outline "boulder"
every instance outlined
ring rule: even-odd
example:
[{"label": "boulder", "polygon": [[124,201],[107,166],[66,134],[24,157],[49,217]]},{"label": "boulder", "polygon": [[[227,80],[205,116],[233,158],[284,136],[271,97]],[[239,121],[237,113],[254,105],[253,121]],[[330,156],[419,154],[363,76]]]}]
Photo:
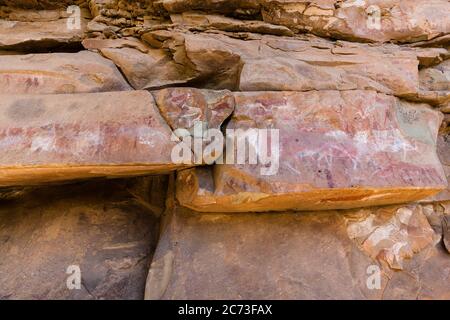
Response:
[{"label": "boulder", "polygon": [[[143,299],[145,280],[157,241],[159,230],[159,216],[164,208],[166,179],[162,177],[107,181],[102,180],[69,185],[34,188],[26,189],[17,195],[6,200],[0,199],[0,275],[0,299]],[[77,282],[78,271],[81,281]]]},{"label": "boulder", "polygon": [[75,53],[58,53],[42,54],[20,55],[0,55],[0,94],[49,94],[72,93],[81,93],[115,91],[131,90],[131,88],[127,83],[117,68],[112,62],[98,54],[87,51],[82,51]]},{"label": "boulder", "polygon": [[176,143],[171,141],[172,132],[158,111],[151,94],[145,91],[124,91],[120,92],[65,95],[2,95],[0,99],[0,145],[2,150],[0,186],[30,184],[103,176],[114,177],[161,173],[165,173],[178,168],[185,168],[185,165],[172,163],[171,152]]},{"label": "boulder", "polygon": [[[163,225],[162,232],[149,273],[146,286],[146,299],[297,299],[450,299],[449,276],[450,260],[448,254],[435,239],[435,235],[420,206],[412,205],[405,207],[393,207],[355,210],[351,211],[261,213],[225,214],[213,213],[201,214],[176,206]],[[402,269],[392,269],[388,263],[402,261]]]},{"label": "boulder", "polygon": [[409,103],[393,97],[371,91],[355,91],[269,92],[235,93],[236,104],[235,111],[226,128],[235,130],[227,136],[227,147],[225,160],[211,168],[199,168],[183,171],[178,174],[177,197],[182,205],[201,212],[232,212],[341,209],[417,201],[447,188],[446,176],[436,153],[436,141],[442,115],[426,105]]}]

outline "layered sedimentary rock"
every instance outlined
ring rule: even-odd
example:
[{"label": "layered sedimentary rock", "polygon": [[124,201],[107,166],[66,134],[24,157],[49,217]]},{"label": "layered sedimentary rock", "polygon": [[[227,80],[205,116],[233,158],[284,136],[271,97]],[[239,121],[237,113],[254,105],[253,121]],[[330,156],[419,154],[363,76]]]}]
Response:
[{"label": "layered sedimentary rock", "polygon": [[[441,0],[4,0],[0,4],[0,299],[74,299],[143,298],[146,273],[152,261],[145,292],[148,299],[281,299],[315,298],[336,299],[449,299],[450,195],[447,182],[450,178],[449,0]],[[172,172],[169,197],[155,259],[152,258],[166,196],[167,178],[133,178],[129,176],[164,174]],[[81,288],[70,289],[76,282],[73,266],[81,269]],[[210,148],[220,134],[227,134],[216,150]],[[243,138],[230,145],[234,133]],[[179,202],[174,202],[173,187]],[[36,186],[51,183],[58,186]]]},{"label": "layered sedimentary rock", "polygon": [[[450,298],[448,289],[450,260],[440,241],[441,233],[433,231],[424,212],[433,217],[439,216],[433,207],[409,206],[366,209],[356,211],[302,212],[285,212],[277,214],[258,213],[226,214],[209,213],[203,214],[176,207],[165,223],[147,280],[146,299],[446,299]],[[401,270],[397,267],[396,262],[401,262]]]},{"label": "layered sedimentary rock", "polygon": [[0,50],[8,50],[34,52],[44,52],[50,49],[55,50],[75,50],[79,49],[86,30],[86,26],[90,15],[85,9],[79,8],[79,11],[67,12],[66,9],[50,10],[25,10],[19,9],[13,10],[3,9],[0,6]]},{"label": "layered sedimentary rock", "polygon": [[75,53],[58,53],[23,55],[0,55],[0,93],[5,94],[46,94],[69,93],[78,93],[131,90],[131,88],[125,80],[115,65],[110,61],[98,54],[87,51],[83,51]]},{"label": "layered sedimentary rock", "polygon": [[[408,103],[392,97],[370,91],[313,91],[304,93],[286,92],[256,93],[235,93],[236,107],[227,129],[234,129],[234,144],[227,144],[225,164],[218,164],[213,168],[200,168],[184,171],[178,175],[178,198],[182,205],[202,212],[237,212],[299,209],[303,210],[338,209],[414,201],[436,193],[447,186],[446,177],[436,153],[436,137],[443,116],[425,105]],[[265,137],[247,129],[260,129],[275,130]]]},{"label": "layered sedimentary rock", "polygon": [[411,1],[393,0],[349,0],[345,1],[325,0],[306,1],[290,0],[262,0],[265,4],[262,13],[264,21],[284,25],[299,31],[311,32],[321,36],[360,41],[386,42],[391,40],[401,42],[413,42],[432,39],[450,32],[450,23],[447,18],[447,14],[450,10],[450,3],[445,0],[417,0]]},{"label": "layered sedimentary rock", "polygon": [[[237,1],[223,0],[213,1],[171,0],[154,1],[148,0],[124,4],[114,0],[102,2],[92,0],[90,4],[92,12],[97,16],[96,20],[107,25],[116,26],[118,32],[129,31],[130,28],[137,26],[139,31],[148,26],[167,28],[172,24],[186,26],[186,19],[182,15],[190,16],[189,21],[195,15],[195,23],[187,23],[196,28],[201,28],[268,33],[277,30],[283,34],[290,33],[311,33],[321,36],[354,41],[371,42],[420,42],[444,36],[450,32],[450,24],[447,18],[450,6],[447,0],[416,0],[412,1],[390,0],[349,0],[345,1],[327,0],[271,0]],[[242,18],[242,23],[228,18]],[[204,20],[215,19],[212,23]],[[212,13],[218,18],[210,18]],[[249,19],[256,21],[248,24]]]},{"label": "layered sedimentary rock", "polygon": [[[445,49],[419,49],[399,47],[395,45],[373,46],[343,42],[335,43],[318,38],[298,39],[270,36],[254,36],[244,41],[230,37],[232,35],[206,33],[200,34],[185,32],[155,31],[142,35],[143,39],[154,47],[164,48],[171,53],[170,58],[176,63],[185,67],[192,79],[190,83],[208,88],[253,91],[289,90],[296,91],[319,90],[343,90],[370,89],[399,96],[416,96],[419,91],[419,81],[418,64],[441,60],[448,55]],[[121,61],[111,56],[107,56],[119,65]],[[125,69],[124,71],[128,78],[133,77]],[[131,73],[138,73],[130,69]]]},{"label": "layered sedimentary rock", "polygon": [[0,6],[16,7],[20,8],[31,9],[53,9],[62,8],[66,7],[70,5],[76,5],[85,2],[81,0],[0,0]]},{"label": "layered sedimentary rock", "polygon": [[150,93],[142,91],[124,91],[126,92],[64,95],[1,95],[0,144],[2,151],[0,185],[36,184],[44,182],[103,176],[114,177],[167,172],[183,166],[174,164],[171,159],[171,151],[175,144],[171,139],[172,132],[160,114]]},{"label": "layered sedimentary rock", "polygon": [[137,179],[87,182],[78,184],[24,190],[20,194],[5,200],[0,198],[0,254],[2,258],[0,262],[0,299],[143,299],[145,281],[158,237],[159,229],[159,216],[164,208],[165,179],[157,178],[139,178]]}]

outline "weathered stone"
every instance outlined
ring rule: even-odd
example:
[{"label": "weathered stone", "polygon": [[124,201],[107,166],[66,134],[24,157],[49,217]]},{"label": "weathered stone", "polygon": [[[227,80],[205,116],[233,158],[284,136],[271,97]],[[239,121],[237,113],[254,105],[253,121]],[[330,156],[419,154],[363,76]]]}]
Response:
[{"label": "weathered stone", "polygon": [[196,122],[201,122],[203,125],[203,129],[220,129],[224,121],[231,115],[234,110],[235,103],[233,94],[229,91],[225,90],[221,91],[204,90],[192,88],[169,88],[153,92],[154,96],[157,105],[162,115],[173,130],[180,129],[184,129],[192,131]]},{"label": "weathered stone", "polygon": [[[362,44],[352,44],[345,42],[334,43],[321,39],[302,40],[270,36],[261,36],[257,39],[245,40],[234,39],[222,34],[204,34],[180,33],[165,31],[156,31],[142,35],[143,39],[153,46],[160,46],[171,51],[175,62],[193,70],[189,73],[195,75],[197,85],[207,88],[252,91],[291,90],[295,91],[318,90],[341,90],[370,89],[385,93],[401,96],[415,95],[419,90],[418,56],[424,56],[424,51],[400,47],[395,45],[373,46]],[[435,57],[440,55],[441,51],[437,49],[429,52]]]},{"label": "weathered stone", "polygon": [[[245,153],[244,162],[237,163],[237,152],[244,153],[246,146],[235,142],[232,150],[227,150],[226,164],[217,164],[212,171],[208,168],[186,170],[178,174],[177,196],[182,205],[203,212],[229,212],[301,210],[340,209],[415,201],[437,193],[447,187],[446,177],[436,153],[436,137],[442,118],[441,114],[424,105],[408,103],[393,97],[369,91],[315,91],[302,93],[292,92],[235,93],[236,109],[226,129],[279,129],[279,159],[272,157],[264,149],[265,142],[257,143],[258,137],[250,145],[250,151]],[[259,155],[257,159],[251,159],[249,154]],[[234,153],[233,162],[227,158]],[[270,135],[269,139],[277,139]]]},{"label": "weathered stone", "polygon": [[80,48],[80,44],[85,32],[88,14],[85,10],[81,10],[80,25],[74,24],[75,19],[72,19],[67,11],[53,11],[44,10],[40,11],[14,11],[7,16],[6,19],[0,19],[0,50],[6,50],[36,52],[48,51],[49,49],[56,50],[72,50]]},{"label": "weathered stone", "polygon": [[[441,130],[438,136],[437,145],[437,149],[439,158],[443,166],[447,179],[450,184],[450,127]],[[427,200],[436,201],[450,201],[450,187]]]},{"label": "weathered stone", "polygon": [[[0,199],[0,254],[2,258],[0,262],[0,299],[143,299],[145,280],[156,244],[159,231],[159,215],[164,208],[164,203],[166,180],[162,178],[139,178],[124,180],[87,182],[71,185],[44,187],[28,190],[21,195],[6,201]],[[81,272],[81,286],[79,290],[67,287],[67,283],[75,285],[75,269],[70,269],[71,266],[79,267]]]},{"label": "weathered stone", "polygon": [[130,38],[111,40],[91,39],[87,39],[82,43],[86,48],[92,50],[96,49],[107,58],[113,61],[119,67],[130,83],[136,89],[156,89],[170,85],[177,85],[184,84],[194,78],[191,71],[186,67],[172,59],[171,54],[162,49],[154,49],[135,39]]},{"label": "weathered stone", "polygon": [[176,143],[171,141],[172,132],[159,113],[150,93],[143,91],[126,91],[114,93],[101,93],[66,95],[1,95],[0,132],[0,144],[2,151],[0,186],[38,183],[101,176],[115,177],[167,172],[184,166],[171,162],[171,152]]},{"label": "weathered stone", "polygon": [[296,32],[310,32],[320,36],[357,41],[384,42],[392,41],[405,42],[419,42],[444,36],[450,32],[450,24],[447,18],[447,14],[450,10],[450,4],[445,0],[416,0],[412,1],[390,0],[351,1],[323,0],[262,0],[244,1],[216,0],[212,1],[198,0],[162,0],[156,2],[158,8],[167,12],[180,14],[198,10],[210,13],[218,13],[238,17],[262,19],[264,22],[286,26]]},{"label": "weathered stone", "polygon": [[162,7],[169,12],[174,13],[179,13],[189,11],[201,10],[213,12],[218,12],[228,14],[232,13],[250,16],[252,15],[259,14],[260,8],[260,0],[249,0],[245,1],[237,0],[161,0]]},{"label": "weathered stone", "polygon": [[418,0],[410,1],[394,0],[354,1],[318,0],[262,0],[265,4],[262,13],[264,21],[276,24],[284,25],[301,32],[310,32],[322,36],[358,41],[364,41],[385,42],[389,41],[410,42],[428,40],[450,33],[450,23],[447,18],[450,6],[449,2],[445,0]]},{"label": "weathered stone", "polygon": [[203,14],[194,12],[188,12],[177,15],[171,15],[172,22],[181,25],[181,26],[196,29],[213,29],[231,32],[251,32],[265,34],[269,34],[281,36],[293,36],[294,34],[289,28],[282,26],[275,25],[255,20],[241,20],[223,16]]},{"label": "weathered stone", "polygon": [[[404,210],[398,207],[374,209],[368,217],[366,210],[347,212],[285,212],[277,214],[258,213],[228,214],[207,213],[201,214],[177,207],[163,225],[162,233],[147,280],[146,299],[448,299],[450,295],[448,270],[450,266],[450,260],[442,247],[429,242],[432,230],[420,211],[414,212],[409,219],[403,220]],[[364,221],[383,220],[367,238],[371,239],[383,229],[388,232],[390,220],[397,220],[402,229],[395,229],[382,235],[379,242],[369,249],[391,252],[398,248],[417,248],[413,255],[404,261],[403,270],[392,270],[383,261],[383,257],[372,258],[367,246],[362,248],[358,241],[351,240],[347,229],[357,220]],[[374,279],[374,274],[380,275],[379,283]],[[397,254],[404,255],[403,249]]]},{"label": "weathered stone", "polygon": [[77,53],[59,53],[43,54],[21,55],[0,55],[0,93],[5,94],[35,94],[78,93],[131,90],[131,88],[124,79],[120,72],[112,62],[102,57],[98,54],[86,51],[82,51]]},{"label": "weathered stone", "polygon": [[16,7],[30,9],[54,9],[82,3],[82,1],[78,0],[0,0],[0,6]]},{"label": "weathered stone", "polygon": [[392,269],[403,269],[403,262],[405,258],[410,258],[414,255],[435,242],[436,238],[440,240],[440,235],[436,234],[428,222],[426,216],[423,212],[422,206],[413,205],[400,208],[396,210],[393,216],[391,208],[381,208],[377,210],[360,210],[360,214],[364,213],[368,214],[362,220],[361,217],[348,224],[347,231],[350,238],[356,240],[361,248],[372,258],[381,260],[387,263]]},{"label": "weathered stone", "polygon": [[444,244],[448,252],[450,253],[450,215],[448,215],[444,217],[443,222],[443,238]]},{"label": "weathered stone", "polygon": [[431,68],[422,69],[419,74],[420,76],[420,82],[421,88],[432,91],[450,91],[450,60],[446,60],[440,64]]}]

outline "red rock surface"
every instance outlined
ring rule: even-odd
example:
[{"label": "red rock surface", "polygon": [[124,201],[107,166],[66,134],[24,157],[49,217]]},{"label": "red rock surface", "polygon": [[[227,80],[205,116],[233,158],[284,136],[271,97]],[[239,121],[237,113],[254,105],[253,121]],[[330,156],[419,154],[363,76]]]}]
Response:
[{"label": "red rock surface", "polygon": [[45,94],[78,93],[132,90],[115,65],[108,60],[95,53],[84,51],[74,53],[59,53],[24,55],[0,55],[0,94]]},{"label": "red rock surface", "polygon": [[[425,106],[403,102],[393,97],[369,91],[313,91],[305,93],[282,92],[262,93],[236,93],[236,109],[226,129],[278,129],[280,150],[278,172],[262,173],[269,168],[277,168],[274,164],[263,164],[260,157],[258,164],[251,165],[247,156],[245,164],[230,164],[216,165],[211,173],[196,174],[210,169],[192,169],[179,174],[178,198],[183,205],[199,211],[237,212],[299,209],[303,210],[338,209],[404,202],[418,200],[446,188],[447,184],[445,175],[436,153],[436,136],[442,118],[440,114]],[[262,144],[253,146],[259,156],[263,153]]]},{"label": "red rock surface", "polygon": [[127,92],[68,95],[5,95],[1,97],[0,134],[0,143],[2,150],[0,185],[36,184],[44,182],[103,176],[125,176],[167,172],[183,166],[174,164],[171,160],[171,151],[175,143],[170,140],[172,132],[159,113],[150,93],[143,91],[127,91]]}]

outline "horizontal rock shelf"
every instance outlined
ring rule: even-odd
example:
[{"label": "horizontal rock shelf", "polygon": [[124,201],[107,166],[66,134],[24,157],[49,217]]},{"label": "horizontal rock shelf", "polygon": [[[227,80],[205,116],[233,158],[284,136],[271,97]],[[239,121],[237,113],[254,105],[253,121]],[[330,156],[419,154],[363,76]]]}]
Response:
[{"label": "horizontal rock shelf", "polygon": [[[171,64],[175,62],[184,67],[183,75],[190,75],[189,79],[174,75],[178,81],[189,81],[213,89],[226,89],[244,91],[272,91],[343,90],[368,89],[398,96],[413,96],[419,93],[419,64],[440,62],[449,53],[444,49],[435,48],[423,49],[402,47],[395,45],[373,46],[343,42],[336,43],[318,38],[296,39],[285,37],[251,35],[244,41],[224,34],[176,32],[162,30],[144,34],[142,38],[154,47],[164,48],[173,52],[165,61],[167,71],[157,77],[166,77],[166,74],[173,74]],[[142,66],[128,62],[133,68],[122,69],[129,80],[141,73]],[[124,64],[121,57],[109,54],[103,49],[104,54],[118,65]],[[155,67],[161,68],[163,64],[159,60],[154,62]],[[132,56],[128,55],[122,59],[132,60]],[[153,49],[149,52],[156,52],[161,49]],[[172,79],[173,84],[178,83]],[[120,49],[108,49],[118,51]]]},{"label": "horizontal rock shelf", "polygon": [[1,95],[0,100],[0,146],[2,153],[0,168],[0,186],[32,184],[102,176],[113,177],[160,173],[164,173],[187,166],[172,163],[171,152],[176,143],[171,141],[172,131],[161,116],[150,93],[143,91],[123,91],[125,92],[64,95]]},{"label": "horizontal rock shelf", "polygon": [[87,51],[82,51],[75,53],[59,53],[43,54],[21,55],[0,55],[0,94],[46,94],[98,92],[132,90],[115,65],[109,60],[104,58],[99,54]]},{"label": "horizontal rock shelf", "polygon": [[[203,212],[235,212],[340,209],[415,201],[437,193],[447,187],[446,177],[436,152],[436,139],[442,118],[441,114],[425,105],[409,103],[393,97],[369,91],[354,91],[287,92],[235,93],[236,109],[226,129],[279,129],[279,158],[263,162],[261,156],[265,154],[262,148],[263,144],[252,143],[258,157],[258,164],[251,164],[248,152],[244,163],[227,162],[210,168],[199,168],[183,171],[178,174],[177,197],[182,205]],[[243,152],[235,142],[234,149],[228,153]]]},{"label": "horizontal rock shelf", "polygon": [[[3,15],[0,9],[0,46],[0,50],[7,50],[37,52],[44,52],[50,49],[55,50],[70,50],[79,49],[86,30],[89,14],[85,9],[80,9],[80,15],[69,21],[71,14],[66,12],[66,9],[58,10],[43,10],[39,11],[23,10],[18,9]],[[79,26],[73,23],[75,18],[79,20]]]}]

